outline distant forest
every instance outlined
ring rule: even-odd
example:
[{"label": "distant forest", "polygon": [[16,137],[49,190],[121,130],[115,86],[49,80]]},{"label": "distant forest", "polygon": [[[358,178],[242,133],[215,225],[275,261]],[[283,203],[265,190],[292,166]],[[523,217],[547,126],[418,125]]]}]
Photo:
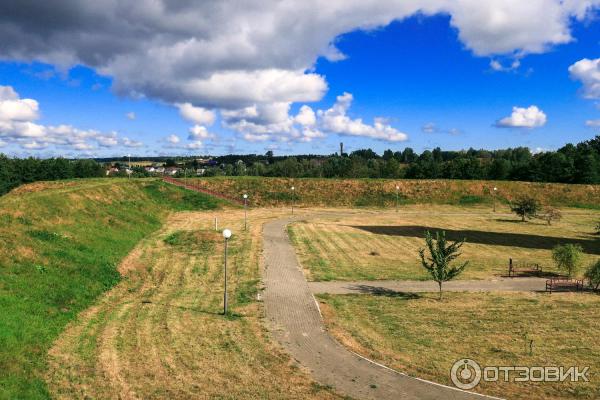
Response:
[{"label": "distant forest", "polygon": [[295,156],[275,157],[271,151],[264,155],[231,155],[214,158],[218,163],[218,167],[208,169],[204,175],[246,175],[280,177],[366,178],[443,179],[469,179],[508,180],[592,184],[600,184],[600,135],[595,138],[575,145],[568,144],[556,151],[541,152],[534,154],[526,147],[521,147],[490,151],[486,150],[443,151],[439,148],[423,151],[420,155],[408,147],[401,151],[386,150],[381,156],[370,149],[355,150],[349,154],[324,156]]},{"label": "distant forest", "polygon": [[[557,150],[533,154],[527,147],[520,147],[501,150],[482,150],[444,151],[439,148],[423,151],[420,155],[408,147],[400,151],[387,150],[380,155],[370,149],[357,150],[349,154],[281,156],[276,156],[270,151],[263,155],[231,155],[214,157],[215,166],[205,167],[194,157],[180,157],[176,158],[156,157],[152,158],[132,157],[132,161],[150,161],[169,166],[178,166],[189,169],[204,168],[204,176],[262,176],[273,177],[374,178],[410,179],[457,179],[508,180],[589,184],[600,184],[600,135],[592,139],[576,144],[568,144]],[[21,184],[42,180],[54,180],[105,176],[105,166],[101,162],[119,161],[123,166],[128,163],[123,159],[70,160],[62,158],[45,159],[29,158],[22,159],[12,158],[0,154],[0,195]],[[133,177],[150,175],[142,168],[135,167]]]}]

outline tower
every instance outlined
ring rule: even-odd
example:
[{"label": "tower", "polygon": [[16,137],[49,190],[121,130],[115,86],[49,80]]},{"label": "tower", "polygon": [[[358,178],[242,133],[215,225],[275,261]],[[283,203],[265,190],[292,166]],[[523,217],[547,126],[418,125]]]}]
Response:
[{"label": "tower", "polygon": [[341,158],[343,155],[343,142],[340,142],[340,154],[339,154]]}]

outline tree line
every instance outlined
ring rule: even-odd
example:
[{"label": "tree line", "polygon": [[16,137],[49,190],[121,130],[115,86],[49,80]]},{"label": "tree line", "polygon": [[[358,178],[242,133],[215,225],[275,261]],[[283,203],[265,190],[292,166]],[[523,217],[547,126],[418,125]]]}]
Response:
[{"label": "tree line", "polygon": [[361,149],[348,154],[324,156],[313,156],[307,155],[283,157],[275,157],[271,151],[263,155],[231,155],[215,158],[219,166],[206,170],[205,175],[244,175],[282,177],[364,178],[447,179],[481,179],[594,184],[600,182],[600,135],[594,138],[577,144],[568,144],[555,151],[547,151],[534,154],[526,147],[521,147],[498,150],[482,150],[444,151],[439,148],[424,151],[419,154],[409,147],[400,151],[386,150],[381,156],[370,149]]},{"label": "tree line", "polygon": [[105,175],[104,167],[96,161],[87,159],[71,160],[63,158],[37,159],[32,157],[20,159],[16,158],[10,158],[0,153],[0,195],[4,194],[16,187],[22,184],[45,180],[56,180],[78,178],[99,177]]}]

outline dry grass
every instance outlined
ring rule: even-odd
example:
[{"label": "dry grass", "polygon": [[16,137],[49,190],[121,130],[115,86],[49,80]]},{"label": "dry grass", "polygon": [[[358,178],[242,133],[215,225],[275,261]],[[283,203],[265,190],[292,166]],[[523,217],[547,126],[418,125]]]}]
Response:
[{"label": "dry grass", "polygon": [[[321,306],[328,329],[340,342],[361,354],[411,375],[451,385],[449,372],[453,363],[461,358],[471,358],[482,365],[493,366],[590,366],[589,383],[517,383],[513,382],[481,383],[475,391],[511,399],[600,399],[600,345],[596,339],[600,334],[600,297],[596,295],[571,293],[557,294],[524,294],[504,293],[490,294],[448,293],[444,301],[437,301],[435,293],[422,296],[400,295],[395,297],[360,295],[320,296]],[[532,353],[528,346],[533,341]]]},{"label": "dry grass", "polygon": [[467,238],[460,260],[469,260],[469,265],[459,279],[487,279],[506,274],[509,256],[516,261],[541,263],[545,272],[557,272],[551,258],[551,248],[558,243],[581,243],[586,251],[584,266],[600,256],[600,238],[593,233],[593,222],[600,219],[600,211],[572,209],[563,210],[563,220],[550,226],[539,220],[521,223],[517,217],[508,213],[507,208],[499,208],[496,214],[485,208],[415,205],[402,207],[401,212],[365,210],[361,212],[351,211],[346,215],[325,215],[298,222],[291,226],[290,232],[301,262],[310,280],[428,279],[419,261],[418,250],[424,247],[423,233],[427,230],[445,230],[449,238],[454,240]]},{"label": "dry grass", "polygon": [[263,310],[256,297],[260,274],[261,224],[266,220],[277,216],[277,212],[251,211],[249,231],[243,232],[243,212],[238,210],[218,211],[219,227],[230,227],[234,233],[229,246],[229,292],[232,314],[227,317],[222,316],[222,267],[223,241],[220,233],[212,231],[214,213],[186,212],[175,214],[160,232],[144,240],[126,261],[127,278],[108,293],[92,308],[83,313],[61,336],[50,353],[49,385],[54,398],[188,399],[193,398],[248,399],[278,399],[337,398],[329,390],[313,383],[270,339],[262,324]]}]

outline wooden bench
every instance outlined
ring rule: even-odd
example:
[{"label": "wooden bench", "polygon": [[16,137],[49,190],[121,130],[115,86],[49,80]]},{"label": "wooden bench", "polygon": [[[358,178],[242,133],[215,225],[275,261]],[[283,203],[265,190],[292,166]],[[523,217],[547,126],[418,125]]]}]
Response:
[{"label": "wooden bench", "polygon": [[546,280],[546,291],[552,293],[553,291],[568,290],[573,290],[579,291],[583,290],[584,283],[583,280],[574,279],[566,277],[559,277]]},{"label": "wooden bench", "polygon": [[514,263],[511,257],[509,261],[508,277],[514,277],[518,274],[536,275],[540,275],[542,272],[542,268],[539,264],[535,263]]}]

